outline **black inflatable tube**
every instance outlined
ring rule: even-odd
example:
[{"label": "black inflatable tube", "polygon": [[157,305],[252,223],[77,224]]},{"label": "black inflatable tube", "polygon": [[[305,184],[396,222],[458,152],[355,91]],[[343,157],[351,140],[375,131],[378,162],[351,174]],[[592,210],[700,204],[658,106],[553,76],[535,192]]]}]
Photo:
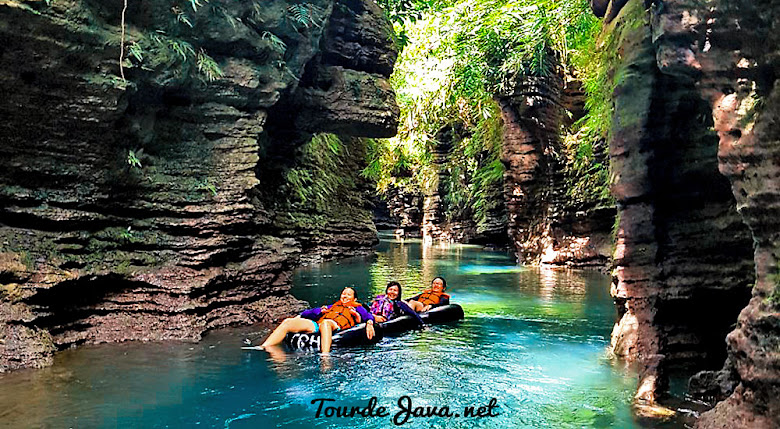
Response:
[{"label": "black inflatable tube", "polygon": [[[332,345],[343,347],[374,344],[378,342],[383,338],[382,330],[379,326],[375,327],[375,334],[373,338],[369,340],[365,330],[366,323],[361,323],[351,328],[334,333],[332,339]],[[295,350],[320,349],[320,332],[315,333],[288,333],[283,341],[285,345]]]},{"label": "black inflatable tube", "polygon": [[420,314],[421,319],[427,324],[435,324],[451,322],[463,319],[464,317],[464,312],[461,306],[457,304],[450,304],[442,306],[435,307],[428,311]]},{"label": "black inflatable tube", "polygon": [[[419,315],[425,324],[434,324],[451,322],[463,319],[464,315],[462,307],[456,303],[442,306],[435,307],[430,310]],[[383,333],[386,334],[405,332],[414,329],[420,329],[422,326],[415,317],[404,315],[379,324],[383,328]]]},{"label": "black inflatable tube", "polygon": [[[385,334],[405,332],[409,330],[422,328],[418,320],[412,316],[404,315],[376,325],[374,338],[368,340],[365,330],[365,322],[345,330],[336,332],[333,336],[332,345],[342,347],[375,344],[383,338]],[[421,319],[427,324],[435,324],[453,322],[464,318],[464,312],[461,306],[457,304],[450,304],[433,308],[426,312],[419,314]],[[315,333],[288,333],[284,340],[285,345],[295,350],[320,349],[320,332]]]},{"label": "black inflatable tube", "polygon": [[422,328],[423,325],[414,317],[406,315],[403,315],[379,324],[382,329],[384,334],[389,334],[405,332],[410,330]]}]

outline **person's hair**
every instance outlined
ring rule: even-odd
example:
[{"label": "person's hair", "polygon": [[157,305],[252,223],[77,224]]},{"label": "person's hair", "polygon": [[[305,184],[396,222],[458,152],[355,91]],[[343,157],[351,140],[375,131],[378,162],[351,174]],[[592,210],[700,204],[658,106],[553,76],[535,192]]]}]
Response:
[{"label": "person's hair", "polygon": [[431,285],[436,279],[440,279],[442,281],[443,285],[443,290],[446,290],[447,286],[446,280],[442,277],[438,276],[439,277],[435,277],[431,282]]},{"label": "person's hair", "polygon": [[402,296],[402,287],[400,283],[396,281],[390,281],[387,285],[385,291],[385,295],[387,294],[387,290],[392,286],[397,286],[398,288],[398,295],[397,300],[400,300]]}]

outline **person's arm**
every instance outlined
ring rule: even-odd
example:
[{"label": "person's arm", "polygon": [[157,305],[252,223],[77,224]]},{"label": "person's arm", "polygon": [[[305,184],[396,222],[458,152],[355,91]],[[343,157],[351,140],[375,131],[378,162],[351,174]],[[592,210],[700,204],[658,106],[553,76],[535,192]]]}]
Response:
[{"label": "person's arm", "polygon": [[366,333],[368,339],[372,339],[375,335],[374,324],[374,316],[363,307],[361,306],[356,308],[358,313],[362,320],[366,322]]},{"label": "person's arm", "polygon": [[403,314],[407,314],[415,318],[422,326],[424,323],[420,316],[407,304],[403,301],[400,300],[395,303],[399,308]]},{"label": "person's arm", "polygon": [[363,322],[368,322],[370,319],[373,323],[375,321],[374,316],[363,307],[361,305],[360,307],[356,307],[357,312]]},{"label": "person's arm", "polygon": [[311,308],[313,309],[308,309],[304,311],[299,315],[303,318],[305,318],[311,320],[317,320],[322,314],[322,308]]},{"label": "person's arm", "polygon": [[418,300],[421,295],[422,294],[418,294],[413,296],[412,297],[407,299],[406,301],[417,300]]}]

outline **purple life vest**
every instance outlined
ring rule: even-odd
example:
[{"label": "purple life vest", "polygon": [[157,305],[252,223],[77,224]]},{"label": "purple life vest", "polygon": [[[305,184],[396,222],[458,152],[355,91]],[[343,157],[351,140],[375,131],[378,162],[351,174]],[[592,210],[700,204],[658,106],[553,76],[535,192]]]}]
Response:
[{"label": "purple life vest", "polygon": [[382,316],[389,320],[394,314],[394,302],[385,295],[378,295],[372,303],[370,307],[370,312],[375,315]]}]

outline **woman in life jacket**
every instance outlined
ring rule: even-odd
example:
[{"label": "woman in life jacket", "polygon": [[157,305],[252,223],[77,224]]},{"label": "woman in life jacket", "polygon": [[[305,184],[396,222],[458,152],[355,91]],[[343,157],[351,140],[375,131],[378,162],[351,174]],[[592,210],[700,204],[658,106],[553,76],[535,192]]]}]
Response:
[{"label": "woman in life jacket", "polygon": [[390,281],[386,287],[385,294],[376,296],[370,307],[370,311],[377,323],[382,323],[404,314],[407,314],[418,319],[419,323],[423,325],[423,322],[414,310],[401,300],[402,294],[401,284],[396,281]]},{"label": "woman in life jacket", "polygon": [[437,277],[433,279],[430,288],[415,296],[409,299],[407,302],[410,308],[419,313],[427,311],[434,307],[450,304],[449,303],[450,296],[443,291],[446,290],[446,281],[441,277]]},{"label": "woman in life jacket", "polygon": [[332,334],[338,330],[350,328],[366,320],[366,332],[368,340],[374,337],[375,331],[373,326],[374,318],[362,305],[355,300],[355,290],[347,286],[341,293],[340,299],[330,306],[324,306],[307,310],[295,317],[285,319],[269,336],[259,347],[263,349],[269,346],[280,344],[288,333],[315,333],[320,332],[320,339],[321,351],[325,353],[329,352],[332,342]]}]

